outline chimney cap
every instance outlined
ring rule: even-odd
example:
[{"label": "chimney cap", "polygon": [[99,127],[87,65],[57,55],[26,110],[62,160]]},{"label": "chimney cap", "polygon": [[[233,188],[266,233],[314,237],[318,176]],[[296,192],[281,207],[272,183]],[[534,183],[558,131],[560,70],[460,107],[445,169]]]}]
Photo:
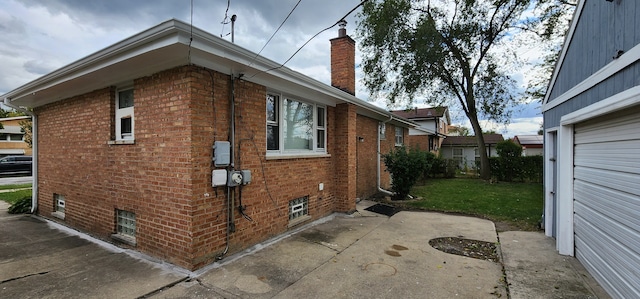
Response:
[{"label": "chimney cap", "polygon": [[343,37],[346,36],[346,29],[347,21],[343,19],[339,21],[338,24],[340,28],[339,29],[339,37]]}]

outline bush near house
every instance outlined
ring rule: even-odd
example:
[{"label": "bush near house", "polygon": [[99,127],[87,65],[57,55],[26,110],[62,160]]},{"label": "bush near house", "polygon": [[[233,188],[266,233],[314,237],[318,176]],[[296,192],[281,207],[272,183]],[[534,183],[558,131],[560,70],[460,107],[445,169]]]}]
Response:
[{"label": "bush near house", "polygon": [[389,154],[386,154],[382,157],[387,169],[391,173],[392,179],[391,189],[394,193],[392,200],[402,200],[407,198],[411,189],[419,179],[429,173],[437,157],[432,153],[415,148],[408,149],[404,146],[391,150]]},{"label": "bush near house", "polygon": [[8,212],[10,214],[17,214],[28,213],[31,209],[32,198],[29,196],[21,198],[12,205],[9,207]]}]

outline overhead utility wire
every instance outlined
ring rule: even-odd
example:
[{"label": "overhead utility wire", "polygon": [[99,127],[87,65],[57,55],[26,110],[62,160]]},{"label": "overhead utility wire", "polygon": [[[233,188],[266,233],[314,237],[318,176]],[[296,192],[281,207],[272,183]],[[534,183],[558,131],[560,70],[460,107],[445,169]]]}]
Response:
[{"label": "overhead utility wire", "polygon": [[[221,23],[222,24],[222,28],[221,32],[220,37],[223,37],[224,29],[225,25],[229,23],[228,18],[229,20],[228,13],[230,6],[230,0],[227,0],[227,9],[226,7],[224,18]],[[229,35],[228,33],[227,35]]]},{"label": "overhead utility wire", "polygon": [[252,62],[248,65],[251,66],[255,60],[265,48],[277,33],[286,22],[291,15],[297,7],[301,2],[303,0],[299,0],[291,10],[289,13],[272,35],[265,44],[255,56],[252,60]]},{"label": "overhead utility wire", "polygon": [[364,0],[361,2],[347,13],[341,18],[332,25],[320,31],[314,35],[308,40],[300,47],[283,63],[279,66],[275,67],[262,71],[258,72],[250,77],[248,78],[252,78],[259,74],[268,72],[284,67],[284,65],[290,61],[300,50],[306,46],[309,42],[322,33],[334,27],[347,17],[354,11],[368,1],[369,0]]},{"label": "overhead utility wire", "polygon": [[190,34],[188,54],[188,59],[190,65],[191,63],[191,46],[193,39],[193,0],[191,0],[190,3]]}]

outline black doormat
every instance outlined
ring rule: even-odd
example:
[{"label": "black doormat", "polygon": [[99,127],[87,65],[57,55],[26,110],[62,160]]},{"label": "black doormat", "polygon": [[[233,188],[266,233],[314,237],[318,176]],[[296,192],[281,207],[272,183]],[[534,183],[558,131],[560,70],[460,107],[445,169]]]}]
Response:
[{"label": "black doormat", "polygon": [[394,207],[389,205],[381,204],[376,204],[374,205],[369,207],[365,209],[365,210],[384,215],[391,217],[392,216],[399,211]]}]

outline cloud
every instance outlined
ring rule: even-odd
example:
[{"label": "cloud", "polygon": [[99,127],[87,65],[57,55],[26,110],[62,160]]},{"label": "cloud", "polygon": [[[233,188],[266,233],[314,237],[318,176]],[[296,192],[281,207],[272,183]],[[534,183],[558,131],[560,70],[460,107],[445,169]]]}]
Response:
[{"label": "cloud", "polygon": [[[0,74],[0,95],[5,93],[54,70],[167,20],[174,18],[187,22],[191,21],[191,1],[175,0],[134,1],[126,0],[94,1],[78,0],[0,0],[0,35],[4,37],[0,47],[0,59],[3,63],[3,70]],[[353,8],[362,0],[326,0],[322,1],[301,1],[287,21],[263,51],[261,55],[277,62],[282,63],[315,34],[332,25]],[[235,0],[230,2],[227,19],[236,13],[235,43],[257,54],[298,1],[294,0]],[[330,85],[330,39],[337,37],[337,26],[313,38],[286,66]],[[230,24],[223,24],[228,1],[193,0],[193,25],[230,41]],[[540,124],[533,124],[526,119],[540,119],[536,104],[527,104],[519,107],[512,124],[507,127],[509,132],[524,132],[535,133]],[[385,109],[401,109],[407,107],[399,105],[388,105],[384,99],[369,99],[369,94],[362,82],[363,74],[361,66],[362,56],[356,42],[356,95],[360,98]],[[356,14],[362,9],[358,9],[347,18],[347,31],[357,42],[356,29]],[[467,118],[451,104],[452,119],[462,122]],[[535,50],[520,51],[523,57],[535,57]],[[525,81],[528,74],[519,71],[514,77]]]}]

